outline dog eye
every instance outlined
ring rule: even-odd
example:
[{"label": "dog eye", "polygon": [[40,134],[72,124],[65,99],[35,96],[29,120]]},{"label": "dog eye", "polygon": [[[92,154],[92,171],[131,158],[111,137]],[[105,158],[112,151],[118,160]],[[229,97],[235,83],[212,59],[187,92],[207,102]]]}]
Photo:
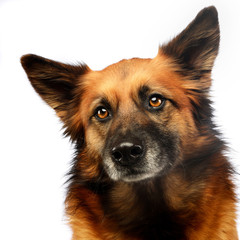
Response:
[{"label": "dog eye", "polygon": [[96,109],[96,112],[95,117],[99,120],[105,120],[109,115],[109,113],[107,109],[103,107],[100,107]]},{"label": "dog eye", "polygon": [[165,100],[161,95],[156,94],[152,95],[149,99],[149,107],[156,109],[159,109],[163,107]]}]

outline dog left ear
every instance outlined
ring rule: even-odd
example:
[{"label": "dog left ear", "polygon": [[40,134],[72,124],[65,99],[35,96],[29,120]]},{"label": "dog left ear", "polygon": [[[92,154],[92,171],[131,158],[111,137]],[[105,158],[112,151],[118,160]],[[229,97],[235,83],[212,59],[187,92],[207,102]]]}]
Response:
[{"label": "dog left ear", "polygon": [[79,77],[89,71],[90,69],[85,65],[72,66],[72,65],[65,64],[51,60],[36,55],[30,54],[22,57],[21,60],[22,65],[32,85],[36,91],[48,105],[50,105],[56,112],[63,122],[69,105],[73,99],[74,95],[74,90],[79,82]]},{"label": "dog left ear", "polygon": [[174,57],[184,70],[197,71],[198,76],[202,74],[211,72],[214,62],[218,52],[219,46],[219,33],[218,14],[216,9],[214,6],[203,9],[196,17],[187,27],[187,28],[167,44],[161,47],[161,49],[166,55]]}]

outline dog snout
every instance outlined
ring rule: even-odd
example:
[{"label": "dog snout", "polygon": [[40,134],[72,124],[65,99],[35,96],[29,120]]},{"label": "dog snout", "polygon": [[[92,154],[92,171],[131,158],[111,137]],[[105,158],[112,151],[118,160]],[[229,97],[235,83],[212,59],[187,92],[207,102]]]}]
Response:
[{"label": "dog snout", "polygon": [[144,151],[144,148],[142,144],[137,141],[126,141],[118,144],[112,148],[111,153],[112,160],[116,163],[120,165],[126,166],[130,166],[138,163],[143,155]]}]

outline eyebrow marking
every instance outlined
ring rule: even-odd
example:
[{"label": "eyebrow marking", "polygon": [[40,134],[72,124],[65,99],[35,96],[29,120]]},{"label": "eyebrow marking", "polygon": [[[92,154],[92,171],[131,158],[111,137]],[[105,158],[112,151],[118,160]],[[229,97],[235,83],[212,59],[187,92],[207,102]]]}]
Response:
[{"label": "eyebrow marking", "polygon": [[100,96],[96,98],[92,103],[93,106],[94,104],[94,108],[101,106],[103,106],[111,110],[112,108],[110,103],[109,102],[108,98],[105,96],[101,97],[103,96]]},{"label": "eyebrow marking", "polygon": [[144,85],[142,86],[141,86],[138,92],[138,94],[140,98],[142,101],[146,100],[147,97],[150,90],[150,88],[148,86]]}]

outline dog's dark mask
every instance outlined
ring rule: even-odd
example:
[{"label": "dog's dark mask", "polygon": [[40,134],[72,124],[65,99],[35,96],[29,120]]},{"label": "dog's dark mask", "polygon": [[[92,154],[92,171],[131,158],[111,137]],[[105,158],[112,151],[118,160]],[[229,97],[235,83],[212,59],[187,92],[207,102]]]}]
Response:
[{"label": "dog's dark mask", "polygon": [[178,158],[178,140],[175,135],[160,129],[154,123],[150,123],[144,126],[133,125],[123,131],[121,125],[109,133],[107,138],[102,156],[104,167],[111,179],[116,180],[121,180],[129,182],[132,181],[137,181],[163,174],[170,169]]}]

